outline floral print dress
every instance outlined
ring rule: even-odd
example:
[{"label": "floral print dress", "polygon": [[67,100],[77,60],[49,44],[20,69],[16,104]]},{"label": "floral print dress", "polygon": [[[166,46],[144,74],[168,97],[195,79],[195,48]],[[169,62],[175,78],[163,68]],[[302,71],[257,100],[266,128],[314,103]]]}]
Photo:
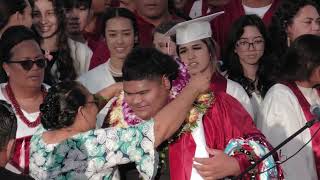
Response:
[{"label": "floral print dress", "polygon": [[115,172],[114,166],[118,164],[124,164],[130,162],[135,162],[138,170],[144,179],[152,179],[155,175],[157,167],[157,154],[154,148],[154,121],[150,120],[135,126],[127,128],[112,128],[91,130],[87,132],[78,134],[58,144],[47,144],[43,141],[42,136],[44,129],[40,128],[36,134],[32,136],[30,147],[30,175],[36,179],[54,179],[69,180],[74,179],[78,180],[85,179],[111,179]]}]

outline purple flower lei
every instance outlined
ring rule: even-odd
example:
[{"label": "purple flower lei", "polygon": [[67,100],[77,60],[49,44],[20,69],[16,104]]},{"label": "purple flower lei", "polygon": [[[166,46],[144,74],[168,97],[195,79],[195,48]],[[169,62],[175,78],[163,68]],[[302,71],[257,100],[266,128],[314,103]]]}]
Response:
[{"label": "purple flower lei", "polygon": [[[170,91],[170,100],[173,100],[181,91],[186,85],[187,84],[190,77],[184,64],[180,62],[181,61],[177,58],[175,58],[175,61],[178,63],[179,67],[179,71],[178,76],[172,83],[172,87]],[[124,117],[124,119],[129,126],[135,125],[138,124],[143,121],[143,120],[135,115],[133,111],[126,102],[123,101],[122,104],[122,109]]]}]

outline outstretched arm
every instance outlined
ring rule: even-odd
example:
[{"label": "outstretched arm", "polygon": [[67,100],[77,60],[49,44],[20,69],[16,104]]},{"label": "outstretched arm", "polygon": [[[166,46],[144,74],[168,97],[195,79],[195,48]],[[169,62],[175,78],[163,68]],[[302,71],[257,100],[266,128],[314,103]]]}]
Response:
[{"label": "outstretched arm", "polygon": [[194,101],[199,94],[208,91],[209,87],[210,81],[211,76],[207,75],[201,73],[192,77],[187,85],[177,97],[176,99],[172,101],[157,113],[154,118],[155,120],[154,130],[155,140],[154,146],[156,147],[162,143],[165,140],[172,136],[176,132],[183,122],[191,108]]}]

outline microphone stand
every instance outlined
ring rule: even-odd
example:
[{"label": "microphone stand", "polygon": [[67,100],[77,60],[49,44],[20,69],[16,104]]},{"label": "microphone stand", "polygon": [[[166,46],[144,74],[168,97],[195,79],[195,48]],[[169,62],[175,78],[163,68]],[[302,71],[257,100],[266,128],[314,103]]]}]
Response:
[{"label": "microphone stand", "polygon": [[241,180],[244,175],[254,168],[260,163],[267,158],[272,155],[278,150],[290,141],[295,137],[300,134],[300,133],[306,129],[311,127],[314,123],[318,122],[320,120],[317,118],[314,119],[308,122],[300,129],[277,146],[268,153],[264,155],[264,156],[244,170],[241,174],[237,176],[232,178],[232,180],[237,180],[237,179]]}]

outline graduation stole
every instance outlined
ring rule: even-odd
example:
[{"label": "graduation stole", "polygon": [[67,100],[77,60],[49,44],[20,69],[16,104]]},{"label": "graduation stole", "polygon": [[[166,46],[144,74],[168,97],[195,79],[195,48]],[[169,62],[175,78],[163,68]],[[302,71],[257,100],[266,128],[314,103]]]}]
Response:
[{"label": "graduation stole", "polygon": [[[315,118],[316,116],[311,114],[310,109],[310,105],[296,84],[297,83],[291,82],[284,82],[281,84],[283,84],[290,88],[297,98],[300,105],[303,111],[307,122]],[[317,134],[312,140],[312,147],[314,154],[314,156],[317,172],[319,178],[320,175],[320,134]],[[310,128],[309,127],[311,136],[320,128],[320,123],[316,123],[311,127]],[[320,89],[317,89],[318,95],[320,95]]]}]

